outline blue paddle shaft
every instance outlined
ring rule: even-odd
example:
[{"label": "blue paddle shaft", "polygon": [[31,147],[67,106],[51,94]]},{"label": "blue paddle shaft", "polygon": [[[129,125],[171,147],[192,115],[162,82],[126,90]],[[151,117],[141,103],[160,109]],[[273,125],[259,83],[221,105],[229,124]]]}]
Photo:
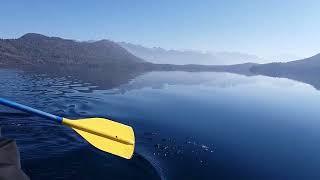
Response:
[{"label": "blue paddle shaft", "polygon": [[4,105],[5,106],[13,108],[19,110],[36,115],[44,118],[56,121],[60,123],[62,123],[62,117],[57,116],[41,111],[24,105],[20,104],[17,103],[3,98],[0,98],[0,104]]}]

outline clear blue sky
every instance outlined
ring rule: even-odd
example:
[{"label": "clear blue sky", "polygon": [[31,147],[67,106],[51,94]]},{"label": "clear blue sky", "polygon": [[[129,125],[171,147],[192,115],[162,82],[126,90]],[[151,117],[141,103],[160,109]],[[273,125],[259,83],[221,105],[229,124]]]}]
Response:
[{"label": "clear blue sky", "polygon": [[109,0],[24,0],[2,0],[0,6],[0,38],[16,38],[28,32],[33,32],[73,39],[82,40],[110,39],[116,41],[124,41],[141,44],[147,46],[158,46],[166,48],[223,51],[235,51],[254,54],[263,57],[275,56],[281,54],[288,54],[303,57],[310,56],[320,52],[320,1],[316,0],[305,1],[285,0],[216,0]]}]

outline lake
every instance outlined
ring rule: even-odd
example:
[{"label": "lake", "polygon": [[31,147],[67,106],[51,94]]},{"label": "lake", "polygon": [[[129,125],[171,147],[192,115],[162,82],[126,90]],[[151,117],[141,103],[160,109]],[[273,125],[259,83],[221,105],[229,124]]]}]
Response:
[{"label": "lake", "polygon": [[3,136],[13,138],[17,141],[21,154],[22,168],[31,179],[196,179],[320,179],[320,153],[320,92],[310,85],[287,79],[262,76],[247,76],[228,73],[202,72],[149,72],[129,77],[119,83],[110,81],[113,86],[103,86],[95,82],[94,78],[89,81],[85,79],[66,75],[56,75],[11,69],[0,69],[0,86],[1,96],[55,114],[70,118],[91,117],[106,117],[134,127],[136,138],[136,150],[132,160],[125,160],[102,152],[90,146],[70,129],[45,119],[28,115],[2,106],[0,108],[0,125]]}]

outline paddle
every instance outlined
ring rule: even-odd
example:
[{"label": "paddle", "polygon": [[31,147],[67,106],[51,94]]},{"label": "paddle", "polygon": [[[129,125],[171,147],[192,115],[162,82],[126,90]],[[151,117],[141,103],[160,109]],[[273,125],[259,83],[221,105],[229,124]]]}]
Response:
[{"label": "paddle", "polygon": [[92,118],[73,120],[68,119],[50,114],[27,106],[13,102],[3,98],[0,98],[0,104],[19,110],[39,116],[48,119],[53,120],[57,122],[68,126],[75,130],[79,134],[87,141],[94,146],[99,149],[106,152],[128,159],[132,157],[134,151],[135,139],[133,129],[129,126],[112,121],[107,119],[101,118]]}]

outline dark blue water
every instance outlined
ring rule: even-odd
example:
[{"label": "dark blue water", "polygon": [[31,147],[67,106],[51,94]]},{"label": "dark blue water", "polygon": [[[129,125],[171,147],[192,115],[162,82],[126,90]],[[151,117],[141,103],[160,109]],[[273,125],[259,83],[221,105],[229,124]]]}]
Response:
[{"label": "dark blue water", "polygon": [[25,72],[20,70],[9,70],[1,69],[0,74],[0,88],[1,96],[56,114],[70,118],[89,117],[106,117],[133,126],[136,134],[136,150],[132,160],[125,160],[99,151],[90,146],[71,130],[48,120],[24,114],[4,107],[0,107],[0,125],[2,129],[2,135],[16,139],[21,152],[23,170],[33,179],[320,179],[320,153],[320,92],[309,85],[287,79],[273,78],[261,76],[247,76],[225,73],[156,72],[143,74],[111,88],[103,88],[93,82],[87,82],[77,78]]}]

